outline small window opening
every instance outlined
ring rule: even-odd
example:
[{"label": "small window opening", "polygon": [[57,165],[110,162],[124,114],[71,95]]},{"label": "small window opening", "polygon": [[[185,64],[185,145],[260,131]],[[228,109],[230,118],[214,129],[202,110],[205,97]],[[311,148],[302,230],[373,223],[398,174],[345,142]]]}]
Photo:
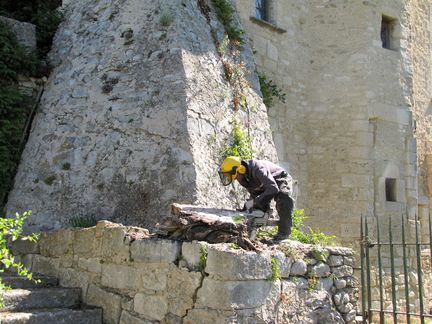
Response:
[{"label": "small window opening", "polygon": [[269,0],[255,0],[256,16],[258,18],[265,21],[269,21],[270,20],[269,13]]},{"label": "small window opening", "polygon": [[395,49],[396,47],[393,34],[396,26],[397,19],[382,15],[381,31],[381,35],[382,47],[388,49]]},{"label": "small window opening", "polygon": [[386,201],[390,201],[395,202],[397,201],[397,192],[396,179],[394,178],[386,178],[385,181],[386,199]]}]

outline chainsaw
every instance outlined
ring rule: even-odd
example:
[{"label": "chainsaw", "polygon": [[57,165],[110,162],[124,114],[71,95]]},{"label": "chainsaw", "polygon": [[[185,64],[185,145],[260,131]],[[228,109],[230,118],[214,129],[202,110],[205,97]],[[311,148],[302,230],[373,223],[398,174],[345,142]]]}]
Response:
[{"label": "chainsaw", "polygon": [[256,239],[257,230],[262,227],[271,226],[276,226],[280,223],[278,219],[271,218],[272,214],[272,210],[265,212],[255,209],[256,210],[252,210],[252,212],[248,213],[244,213],[244,215],[247,219],[247,225],[249,238],[252,240]]}]

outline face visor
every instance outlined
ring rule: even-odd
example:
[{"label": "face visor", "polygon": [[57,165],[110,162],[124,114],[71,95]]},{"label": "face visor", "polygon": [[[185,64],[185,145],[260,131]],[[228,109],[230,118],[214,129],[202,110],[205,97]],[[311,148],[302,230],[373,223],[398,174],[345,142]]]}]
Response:
[{"label": "face visor", "polygon": [[219,176],[223,186],[227,186],[230,185],[235,178],[236,170],[236,168],[228,172],[226,172],[218,171]]}]

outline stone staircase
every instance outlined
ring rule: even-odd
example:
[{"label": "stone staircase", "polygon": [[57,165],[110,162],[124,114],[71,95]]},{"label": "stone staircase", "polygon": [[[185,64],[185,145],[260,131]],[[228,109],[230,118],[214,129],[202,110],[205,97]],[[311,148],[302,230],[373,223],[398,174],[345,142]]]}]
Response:
[{"label": "stone staircase", "polygon": [[102,310],[98,308],[84,306],[81,302],[81,292],[79,288],[63,288],[58,286],[58,282],[56,278],[48,277],[35,274],[34,278],[42,281],[37,284],[11,273],[2,273],[0,276],[4,282],[12,288],[4,293],[4,306],[0,311],[0,324],[19,324],[23,323],[40,324],[55,324],[59,323],[68,324],[102,324]]}]

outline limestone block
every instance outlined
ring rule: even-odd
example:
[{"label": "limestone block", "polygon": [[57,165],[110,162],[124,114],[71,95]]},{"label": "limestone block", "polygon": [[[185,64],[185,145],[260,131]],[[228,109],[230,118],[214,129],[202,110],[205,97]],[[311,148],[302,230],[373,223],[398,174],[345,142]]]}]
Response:
[{"label": "limestone block", "polygon": [[157,296],[147,295],[143,293],[137,293],[134,298],[134,311],[142,315],[146,318],[153,320],[157,320],[159,321],[164,318],[168,311],[168,304],[166,298],[162,296]]},{"label": "limestone block", "polygon": [[203,246],[207,246],[206,242],[195,241],[193,242],[183,242],[181,249],[181,254],[182,260],[184,260],[186,264],[185,264],[188,269],[194,270],[199,268],[201,253]]},{"label": "limestone block", "polygon": [[78,260],[78,267],[84,270],[95,273],[101,273],[102,268],[101,263],[101,259],[99,258],[81,258],[81,256]]},{"label": "limestone block", "polygon": [[59,282],[60,286],[65,287],[77,287],[81,288],[81,293],[85,300],[87,291],[90,284],[98,284],[100,281],[100,276],[83,271],[78,270],[70,268],[61,268],[58,274]]},{"label": "limestone block", "polygon": [[331,278],[320,278],[317,285],[317,289],[322,290],[330,291],[333,286],[333,279]]},{"label": "limestone block", "polygon": [[272,44],[273,43],[269,41],[268,43],[267,41],[267,56],[271,59],[275,61],[278,61],[278,51],[277,47]]},{"label": "limestone block", "polygon": [[139,290],[142,285],[141,275],[140,270],[130,266],[119,265],[113,264],[102,264],[102,278],[101,282],[103,286],[118,289],[129,289],[133,291]]},{"label": "limestone block", "polygon": [[155,322],[147,320],[131,315],[131,313],[125,310],[123,310],[121,314],[120,321],[120,323],[118,324],[151,324]]},{"label": "limestone block", "polygon": [[0,17],[0,22],[7,24],[11,29],[16,36],[21,46],[28,47],[31,51],[36,50],[36,27],[34,24],[23,22],[16,20],[4,17]]},{"label": "limestone block", "polygon": [[331,266],[339,266],[343,265],[344,261],[343,256],[335,255],[330,255],[328,259],[328,264]]},{"label": "limestone block", "polygon": [[169,272],[167,291],[168,309],[169,307],[169,312],[181,317],[185,316],[188,310],[192,309],[194,304],[194,297],[197,290],[201,285],[203,278],[203,274],[200,272],[191,272],[173,267]]},{"label": "limestone block", "polygon": [[154,239],[135,240],[131,245],[131,256],[132,260],[137,261],[152,263],[171,263],[178,259],[180,252],[181,244],[177,241]]},{"label": "limestone block", "polygon": [[122,296],[106,291],[95,285],[90,285],[88,291],[86,301],[87,304],[100,307],[103,309],[103,319],[104,323],[111,324],[115,324],[119,323],[121,312],[122,314],[121,303]]},{"label": "limestone block", "polygon": [[46,256],[60,256],[65,255],[72,252],[73,231],[69,229],[62,229],[57,231],[49,232],[43,232],[40,236],[39,243],[41,255]]},{"label": "limestone block", "polygon": [[258,254],[254,252],[248,252],[236,250],[235,251],[229,250],[225,250],[225,251],[212,248],[208,250],[208,253],[206,267],[205,271],[214,279],[219,280],[239,280],[262,279],[266,279],[270,278],[272,273],[271,264],[271,255],[268,253],[262,253]]},{"label": "limestone block", "polygon": [[296,276],[302,276],[306,274],[307,272],[307,265],[305,261],[303,260],[295,260],[291,267],[291,275]]},{"label": "limestone block", "polygon": [[59,259],[46,257],[39,255],[34,255],[32,266],[32,272],[43,274],[45,275],[57,277],[59,268]]},{"label": "limestone block", "polygon": [[126,227],[119,226],[117,227],[110,227],[104,228],[102,236],[101,254],[102,258],[108,262],[121,264],[129,261],[130,249],[130,238],[126,236]]},{"label": "limestone block", "polygon": [[73,251],[75,255],[86,257],[99,257],[101,252],[101,240],[96,237],[96,227],[92,227],[90,228],[86,228],[74,231],[73,246]]},{"label": "limestone block", "polygon": [[267,280],[239,281],[218,281],[208,277],[204,279],[201,289],[199,289],[197,297],[197,303],[198,307],[208,307],[214,309],[237,309],[257,307],[263,305],[271,290],[274,284],[280,284],[278,281],[274,282]]},{"label": "limestone block", "polygon": [[137,269],[137,270],[141,277],[141,282],[142,282],[141,286],[145,289],[147,293],[151,293],[149,291],[157,292],[158,291],[162,291],[166,290],[167,286],[167,277],[169,269],[166,265],[161,266],[158,264],[136,264],[134,265]]},{"label": "limestone block", "polygon": [[294,261],[293,258],[289,257],[288,257],[282,252],[278,252],[273,255],[273,257],[278,258],[281,271],[281,278],[289,278],[291,273],[291,268]]},{"label": "limestone block", "polygon": [[343,257],[343,263],[348,266],[354,267],[355,265],[355,261],[354,257]]},{"label": "limestone block", "polygon": [[341,278],[347,276],[351,276],[353,273],[353,269],[351,266],[343,265],[345,266],[333,267],[331,269],[333,273],[336,277]]},{"label": "limestone block", "polygon": [[39,254],[40,248],[38,242],[33,242],[26,240],[16,240],[18,241],[11,242],[9,243],[9,247],[14,255],[25,254]]},{"label": "limestone block", "polygon": [[[28,269],[32,269],[33,260],[35,255],[33,254],[27,254],[25,255],[19,255],[15,257],[16,262],[20,262],[21,263]],[[14,271],[13,269],[10,270]]]},{"label": "limestone block", "polygon": [[347,285],[347,281],[344,279],[334,279],[334,284],[337,289],[341,289],[346,287]]},{"label": "limestone block", "polygon": [[208,323],[229,323],[233,316],[233,312],[222,311],[205,308],[199,308],[195,307],[194,309],[189,310],[188,315],[184,318],[183,323],[185,324]]},{"label": "limestone block", "polygon": [[330,275],[330,268],[327,264],[322,262],[318,262],[318,263],[310,267],[309,271],[308,272],[309,277],[326,277]]}]

